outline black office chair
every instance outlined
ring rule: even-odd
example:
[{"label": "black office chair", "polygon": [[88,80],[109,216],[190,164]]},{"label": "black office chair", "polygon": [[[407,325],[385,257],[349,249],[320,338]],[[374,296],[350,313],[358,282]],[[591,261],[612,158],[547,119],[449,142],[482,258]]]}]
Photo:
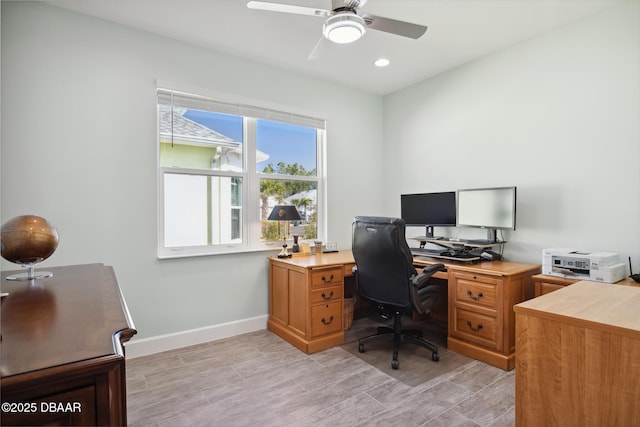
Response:
[{"label": "black office chair", "polygon": [[358,291],[363,298],[377,305],[382,317],[393,317],[394,321],[393,329],[379,326],[377,334],[359,339],[359,352],[365,352],[364,345],[367,341],[383,337],[393,337],[393,356],[391,365],[394,370],[398,368],[398,352],[401,340],[413,343],[432,351],[432,361],[439,361],[438,348],[422,338],[422,330],[402,330],[401,316],[414,310],[420,313],[428,313],[438,300],[439,294],[439,285],[428,285],[429,278],[437,271],[446,269],[443,264],[435,264],[424,268],[419,275],[413,265],[413,258],[405,238],[405,222],[398,218],[372,217],[358,216],[353,224],[352,250],[356,265],[353,270]]}]

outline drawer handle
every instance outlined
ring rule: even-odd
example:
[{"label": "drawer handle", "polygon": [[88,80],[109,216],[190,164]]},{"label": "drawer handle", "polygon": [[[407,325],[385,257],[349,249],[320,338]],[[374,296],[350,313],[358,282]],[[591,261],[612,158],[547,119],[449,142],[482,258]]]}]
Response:
[{"label": "drawer handle", "polygon": [[331,283],[333,281],[334,275],[332,274],[330,275],[328,280],[327,281],[326,276],[323,275],[321,278],[324,283]]},{"label": "drawer handle", "polygon": [[334,315],[330,316],[329,321],[328,321],[324,318],[321,319],[321,321],[324,325],[328,325],[332,323],[334,319]]},{"label": "drawer handle", "polygon": [[467,324],[470,329],[475,332],[476,332],[480,331],[483,327],[481,323],[475,328],[473,326],[471,322],[469,321],[467,321]]},{"label": "drawer handle", "polygon": [[477,301],[478,300],[482,297],[483,297],[483,293],[481,292],[478,293],[477,296],[474,296],[471,290],[468,290],[467,293],[468,296],[472,299]]},{"label": "drawer handle", "polygon": [[328,297],[326,295],[324,292],[321,294],[321,297],[325,300],[331,300],[334,294],[334,291],[331,291]]}]

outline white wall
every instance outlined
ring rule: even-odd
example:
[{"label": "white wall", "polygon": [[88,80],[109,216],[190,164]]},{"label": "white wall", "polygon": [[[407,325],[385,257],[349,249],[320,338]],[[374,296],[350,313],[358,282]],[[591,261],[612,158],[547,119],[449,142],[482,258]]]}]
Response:
[{"label": "white wall", "polygon": [[[363,181],[382,188],[382,178],[376,165],[382,165],[382,98],[355,90],[174,41],[39,3],[25,2],[2,2],[2,71],[2,162],[1,167],[2,222],[21,214],[36,213],[50,220],[60,231],[60,248],[42,267],[97,262],[113,265],[141,339],[266,315],[268,311],[268,280],[266,255],[276,254],[264,252],[159,261],[156,257],[156,102],[155,85],[156,79],[257,100],[319,114],[327,119],[328,145],[328,238],[338,242],[340,248],[350,248],[350,225],[355,214],[380,209],[382,196],[354,199]],[[3,260],[3,270],[20,268]]]},{"label": "white wall", "polygon": [[[33,212],[50,219],[60,229],[61,245],[45,266],[101,262],[114,266],[141,339],[266,315],[267,311],[267,265],[265,252],[159,261],[156,257],[156,148],[155,81],[159,79],[316,112],[328,119],[328,238],[338,242],[340,248],[350,248],[351,221],[356,214],[399,214],[399,193],[500,185],[519,186],[518,230],[509,234],[508,258],[539,263],[541,248],[562,245],[588,249],[609,250],[632,256],[640,272],[640,113],[638,3],[530,41],[383,98],[127,28],[34,2],[2,2],[1,68],[2,92],[0,193],[2,222],[21,214]],[[17,267],[2,260],[3,271]]]},{"label": "white wall", "polygon": [[[629,2],[624,6],[592,17],[587,20],[528,41],[385,97],[384,125],[386,153],[385,206],[389,215],[399,215],[399,194],[405,192],[440,191],[491,186],[518,186],[517,230],[507,233],[506,257],[516,260],[541,263],[541,249],[560,246],[580,249],[619,252],[626,259],[630,255],[638,272],[640,266],[640,2]],[[459,228],[450,231],[462,237],[484,237],[484,230]],[[425,230],[410,230],[416,236]]]}]

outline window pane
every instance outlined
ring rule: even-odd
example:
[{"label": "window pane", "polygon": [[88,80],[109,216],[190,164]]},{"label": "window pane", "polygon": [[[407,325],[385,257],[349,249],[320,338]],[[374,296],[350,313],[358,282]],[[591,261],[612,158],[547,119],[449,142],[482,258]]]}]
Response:
[{"label": "window pane", "polygon": [[231,178],[231,196],[230,194],[231,202],[231,240],[234,241],[241,239],[241,233],[242,195],[241,178]]},{"label": "window pane", "polygon": [[195,246],[240,243],[242,239],[242,219],[240,206],[234,206],[233,199],[237,193],[241,195],[242,187],[242,180],[238,178],[166,173],[164,177],[164,200],[165,226],[164,235],[166,247]]},{"label": "window pane", "polygon": [[278,204],[288,204],[295,205],[302,219],[301,221],[292,221],[292,226],[302,226],[304,229],[303,239],[313,239],[317,238],[317,182],[262,179],[260,182],[260,203],[261,241],[272,241],[280,239],[280,233],[278,229],[278,221],[271,221],[267,220],[274,206]]},{"label": "window pane", "polygon": [[241,239],[241,209],[233,208],[231,210],[231,240],[234,241]]},{"label": "window pane", "polygon": [[317,149],[316,128],[301,126],[266,120],[256,120],[256,171],[258,172],[305,176],[317,176]]},{"label": "window pane", "polygon": [[160,166],[177,167],[228,171],[243,171],[243,125],[241,116],[215,113],[207,111],[174,107],[167,105],[160,105]]},{"label": "window pane", "polygon": [[[297,205],[302,218],[289,233],[308,239],[316,239],[318,234],[318,210],[322,218],[322,206],[317,207],[317,199],[324,200],[316,192],[324,188],[325,178],[320,170],[324,163],[322,156],[325,139],[325,120],[301,115],[288,111],[278,111],[255,106],[220,101],[196,94],[158,87],[158,104],[159,143],[157,155],[160,184],[159,211],[160,222],[158,254],[161,258],[170,257],[272,249],[270,242],[280,240],[277,222],[266,219],[277,202]],[[175,251],[182,246],[185,251]]]}]

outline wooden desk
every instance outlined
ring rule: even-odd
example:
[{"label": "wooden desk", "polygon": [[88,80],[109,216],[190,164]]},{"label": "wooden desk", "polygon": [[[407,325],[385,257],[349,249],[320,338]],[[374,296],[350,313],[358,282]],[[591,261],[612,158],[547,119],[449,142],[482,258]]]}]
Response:
[{"label": "wooden desk", "polygon": [[[419,267],[443,262],[447,271],[435,273],[433,277],[448,280],[448,348],[452,350],[507,370],[513,369],[515,365],[515,317],[512,306],[533,296],[533,283],[530,277],[540,272],[540,265],[503,261],[474,264],[444,261],[423,257],[414,257],[414,264]],[[344,277],[351,275],[351,269],[355,264],[351,251],[342,251],[335,253],[281,259],[270,256],[270,305],[268,329],[307,353],[313,352],[344,343],[344,335],[342,321]]]},{"label": "wooden desk", "polygon": [[287,258],[269,257],[270,288],[268,329],[306,353],[312,353],[344,343],[343,317],[344,277],[353,275],[351,271],[355,263],[351,251],[342,251],[333,253]]},{"label": "wooden desk", "polygon": [[637,313],[640,302],[640,287],[582,281],[515,306],[516,320],[517,351],[516,368],[516,426],[640,426],[640,388],[638,384],[640,380],[640,318]]},{"label": "wooden desk", "polygon": [[[136,332],[119,289],[113,269],[101,264],[46,268],[54,273],[53,277],[34,281],[9,282],[4,277],[17,272],[2,272],[1,291],[10,293],[2,302],[1,314],[0,371],[3,409],[0,414],[0,425],[126,425],[126,384],[124,351],[121,344],[129,340]],[[23,403],[22,407],[4,407],[13,404]]]},{"label": "wooden desk", "polygon": [[[573,279],[541,274],[532,276],[534,283],[534,296],[537,297],[554,291],[582,280],[580,279]],[[615,283],[616,284],[634,286],[640,286],[640,283],[635,282],[630,278],[628,277]]]}]

